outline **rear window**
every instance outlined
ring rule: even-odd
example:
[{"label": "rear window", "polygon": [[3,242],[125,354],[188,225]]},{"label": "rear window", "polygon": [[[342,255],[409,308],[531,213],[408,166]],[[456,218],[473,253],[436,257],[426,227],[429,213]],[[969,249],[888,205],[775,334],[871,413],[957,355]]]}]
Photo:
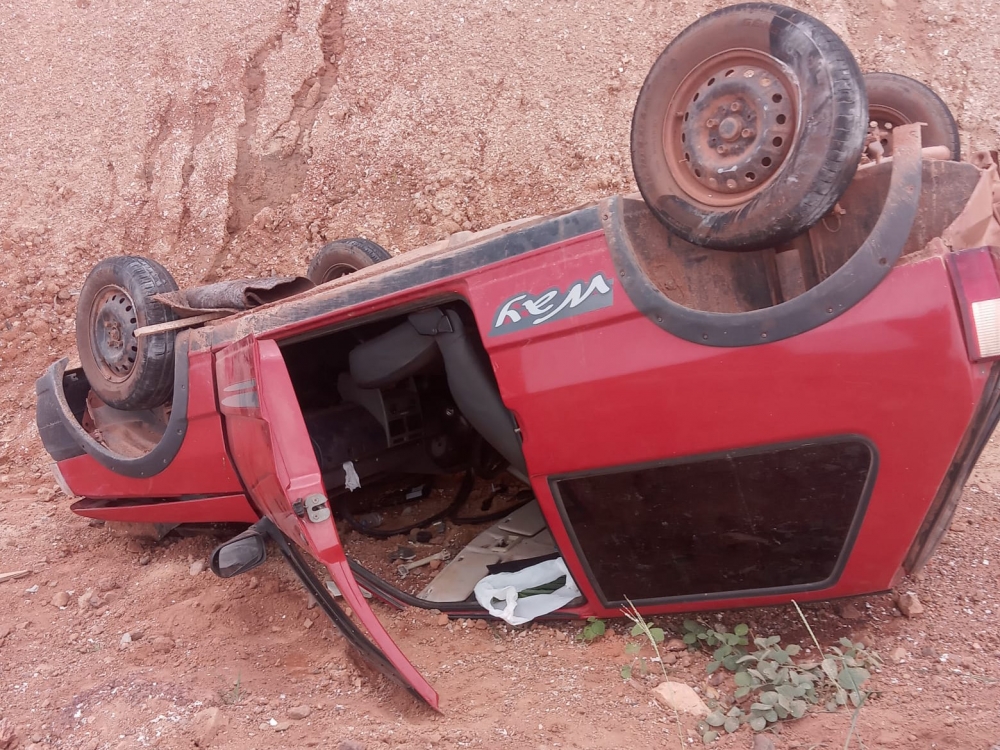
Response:
[{"label": "rear window", "polygon": [[859,438],[840,439],[695,457],[656,465],[615,469],[593,474],[556,479],[553,490],[577,548],[604,604],[715,594],[792,587],[817,589],[837,575],[874,477],[875,453],[870,444]]}]

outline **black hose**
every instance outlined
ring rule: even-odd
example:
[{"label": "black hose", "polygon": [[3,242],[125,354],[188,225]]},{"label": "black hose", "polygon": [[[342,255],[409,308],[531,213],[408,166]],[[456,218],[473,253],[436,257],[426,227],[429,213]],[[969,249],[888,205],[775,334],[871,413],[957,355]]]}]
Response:
[{"label": "black hose", "polygon": [[[519,502],[512,506],[496,512],[484,514],[476,516],[468,516],[464,517],[456,515],[449,518],[450,522],[455,525],[471,525],[498,521],[529,503],[534,499],[534,494],[529,490],[523,490],[518,493]],[[490,501],[506,488],[498,488],[486,499]]]}]

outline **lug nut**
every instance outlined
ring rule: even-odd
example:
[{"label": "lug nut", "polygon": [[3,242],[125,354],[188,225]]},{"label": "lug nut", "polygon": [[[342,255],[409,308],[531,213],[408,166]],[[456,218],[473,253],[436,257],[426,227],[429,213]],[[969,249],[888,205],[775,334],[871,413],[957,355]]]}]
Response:
[{"label": "lug nut", "polygon": [[746,128],[744,128],[741,132],[742,137],[745,138],[749,138],[753,136],[755,134],[753,130]]},{"label": "lug nut", "polygon": [[725,154],[727,149],[723,146],[718,146],[716,150],[718,154]]},{"label": "lug nut", "polygon": [[735,101],[731,103],[730,108],[731,111],[736,112],[740,111],[741,107],[741,103],[737,101]]},{"label": "lug nut", "polygon": [[712,118],[711,118],[706,121],[706,127],[710,128],[714,128],[718,126],[718,121]]},{"label": "lug nut", "polygon": [[732,190],[736,189],[737,187],[737,182],[733,179],[728,179],[726,183],[727,187]]}]

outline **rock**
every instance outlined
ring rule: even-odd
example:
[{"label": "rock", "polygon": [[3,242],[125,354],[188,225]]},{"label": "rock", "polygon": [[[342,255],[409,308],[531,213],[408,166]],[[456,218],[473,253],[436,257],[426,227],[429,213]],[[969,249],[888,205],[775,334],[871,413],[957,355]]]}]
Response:
[{"label": "rock", "polygon": [[754,734],[754,739],[752,745],[752,750],[774,750],[775,746],[774,741],[768,736],[761,733]]},{"label": "rock", "polygon": [[449,622],[449,618],[447,614],[442,613],[437,616],[437,624],[440,626],[447,626]]},{"label": "rock", "polygon": [[293,707],[288,710],[287,715],[289,719],[300,720],[307,718],[311,713],[311,708],[307,705],[303,704],[298,706]]},{"label": "rock", "polygon": [[897,0],[881,0],[882,6],[888,10],[894,10],[897,6]]},{"label": "rock", "polygon": [[899,664],[904,663],[908,655],[906,650],[902,647],[896,647],[890,654],[890,660],[895,664]]},{"label": "rock", "polygon": [[53,606],[61,608],[65,607],[69,604],[70,596],[67,591],[60,591],[53,596],[52,601]]},{"label": "rock", "polygon": [[484,630],[488,629],[488,624],[486,620],[482,619],[478,619],[475,623],[475,626],[477,629]]},{"label": "rock", "polygon": [[259,584],[259,580],[256,576],[252,576],[249,580],[248,584],[249,588],[253,589],[257,588],[258,584]]},{"label": "rock", "polygon": [[205,568],[205,564],[203,560],[198,560],[191,564],[189,570],[189,574],[192,576],[196,576],[202,573]]},{"label": "rock", "polygon": [[924,610],[923,606],[915,593],[911,592],[901,594],[897,602],[897,606],[904,616],[910,618],[922,614]]},{"label": "rock", "polygon": [[202,710],[195,714],[193,718],[195,727],[194,729],[198,746],[203,748],[212,742],[221,729],[225,728],[228,724],[228,720],[218,707],[211,707]]},{"label": "rock", "polygon": [[89,589],[77,599],[78,609],[86,609],[90,607],[97,607],[100,605],[100,601],[93,589]]},{"label": "rock", "polygon": [[133,554],[142,554],[144,551],[143,547],[139,541],[135,539],[130,539],[126,545],[126,552]]},{"label": "rock", "polygon": [[440,559],[431,560],[428,564],[429,570],[436,571],[442,567],[443,563]]},{"label": "rock", "polygon": [[337,750],[365,750],[364,746],[360,743],[356,741],[352,740],[345,740],[340,743]]},{"label": "rock", "polygon": [[117,584],[111,577],[103,577],[97,581],[96,587],[99,592],[108,592],[118,588]]},{"label": "rock", "polygon": [[151,555],[148,553],[143,553],[140,557],[138,562],[142,566],[148,565],[151,561]]},{"label": "rock", "polygon": [[160,636],[153,639],[152,644],[153,650],[159,653],[169,653],[174,647],[174,642],[169,638]]},{"label": "rock", "polygon": [[687,645],[680,639],[672,638],[667,641],[663,649],[670,652],[686,651]]},{"label": "rock", "polygon": [[699,717],[707,716],[709,711],[706,705],[690,686],[678,682],[666,681],[661,683],[652,690],[655,699],[668,708],[684,713]]},{"label": "rock", "polygon": [[119,650],[126,650],[128,646],[132,643],[132,638],[130,633],[126,632],[122,636],[119,643]]},{"label": "rock", "polygon": [[291,726],[291,721],[283,721],[281,722],[277,722],[273,727],[274,731],[279,732],[283,732],[288,730]]},{"label": "rock", "polygon": [[313,595],[309,593],[306,603],[306,609],[311,610],[317,606],[317,601]]},{"label": "rock", "polygon": [[308,618],[306,618],[303,623],[303,627],[306,629],[310,629],[313,625],[314,624],[312,620]]},{"label": "rock", "polygon": [[17,738],[13,724],[6,719],[0,719],[0,750],[7,750],[14,747],[17,742]]},{"label": "rock", "polygon": [[838,616],[845,620],[849,620],[850,621],[862,619],[864,615],[853,602],[848,602],[840,605],[837,609]]}]

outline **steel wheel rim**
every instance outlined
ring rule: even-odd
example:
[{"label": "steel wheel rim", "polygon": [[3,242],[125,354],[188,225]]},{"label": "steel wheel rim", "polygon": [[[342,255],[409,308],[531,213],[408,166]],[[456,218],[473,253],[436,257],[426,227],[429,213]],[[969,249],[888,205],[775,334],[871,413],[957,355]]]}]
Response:
[{"label": "steel wheel rim", "polygon": [[679,187],[690,199],[708,206],[727,207],[745,203],[772,182],[786,161],[793,145],[798,122],[798,88],[794,74],[780,61],[765,53],[750,49],[732,49],[709,58],[693,69],[678,86],[668,106],[662,133],[662,143],[669,168]]},{"label": "steel wheel rim", "polygon": [[134,302],[128,292],[117,286],[106,286],[97,293],[91,308],[90,330],[91,346],[95,361],[102,374],[108,381],[118,383],[126,381],[133,373],[138,355],[138,341],[134,334],[139,322]]},{"label": "steel wheel rim", "polygon": [[358,270],[357,268],[347,264],[336,264],[327,269],[322,278],[322,284],[345,276]]}]

